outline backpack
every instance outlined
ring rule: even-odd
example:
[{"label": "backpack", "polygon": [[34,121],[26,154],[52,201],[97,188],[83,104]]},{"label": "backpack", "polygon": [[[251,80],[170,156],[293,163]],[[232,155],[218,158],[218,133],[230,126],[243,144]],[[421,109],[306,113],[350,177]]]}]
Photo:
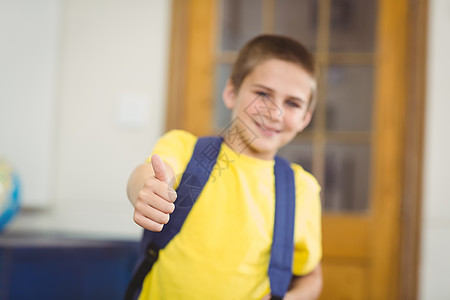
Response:
[{"label": "backpack", "polygon": [[[179,231],[192,206],[208,180],[217,160],[222,142],[222,137],[203,137],[198,139],[191,158],[181,179],[177,192],[176,208],[171,215],[170,220],[163,228],[161,232],[153,232],[145,229],[140,247],[137,266],[125,294],[125,300],[138,299],[143,281],[158,258],[159,250],[164,248]],[[271,256],[268,270],[272,299],[282,299],[288,288],[292,278],[292,262],[294,246],[293,244],[295,213],[295,187],[294,174],[288,161],[276,156],[274,169],[275,177],[275,212],[273,241],[271,249]]]}]

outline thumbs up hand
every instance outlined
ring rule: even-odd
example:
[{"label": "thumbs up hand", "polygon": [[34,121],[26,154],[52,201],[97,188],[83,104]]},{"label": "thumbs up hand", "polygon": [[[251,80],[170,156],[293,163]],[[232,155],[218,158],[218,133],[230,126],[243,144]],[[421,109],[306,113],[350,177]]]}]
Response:
[{"label": "thumbs up hand", "polygon": [[175,191],[170,185],[170,179],[164,163],[158,155],[153,155],[151,159],[151,167],[153,170],[154,175],[146,180],[143,186],[138,193],[136,201],[134,205],[135,209],[133,217],[135,222],[142,227],[151,231],[162,231],[164,224],[168,223],[170,217],[170,213],[174,212],[175,207],[173,203],[176,199],[177,196]]}]

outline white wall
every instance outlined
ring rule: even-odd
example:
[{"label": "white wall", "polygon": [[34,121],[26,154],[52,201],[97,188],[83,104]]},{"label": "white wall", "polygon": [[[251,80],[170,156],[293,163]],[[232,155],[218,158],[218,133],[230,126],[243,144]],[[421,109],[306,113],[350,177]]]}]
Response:
[{"label": "white wall", "polygon": [[23,213],[10,224],[8,231],[55,231],[82,234],[136,238],[140,235],[140,229],[132,222],[132,209],[126,198],[125,189],[128,177],[134,167],[145,159],[157,138],[162,134],[164,126],[166,87],[170,31],[170,1],[162,0],[105,0],[54,0],[61,5],[61,23],[59,43],[59,53],[53,56],[59,68],[56,82],[58,89],[54,110],[55,122],[55,136],[53,140],[53,168],[50,205],[39,211]]},{"label": "white wall", "polygon": [[50,202],[52,186],[51,174],[54,166],[55,114],[59,45],[61,6],[59,0],[44,0],[40,1],[26,0],[0,0],[0,156],[14,166],[20,175],[23,188],[23,204],[30,206],[44,206]]},{"label": "white wall", "polygon": [[424,176],[423,209],[422,238],[420,279],[420,299],[428,300],[450,299],[450,283],[448,273],[450,269],[450,177],[449,173],[450,167],[450,141],[449,136],[450,121],[449,117],[450,111],[450,81],[448,73],[450,69],[450,0],[429,0],[429,33],[427,90],[425,145]]}]

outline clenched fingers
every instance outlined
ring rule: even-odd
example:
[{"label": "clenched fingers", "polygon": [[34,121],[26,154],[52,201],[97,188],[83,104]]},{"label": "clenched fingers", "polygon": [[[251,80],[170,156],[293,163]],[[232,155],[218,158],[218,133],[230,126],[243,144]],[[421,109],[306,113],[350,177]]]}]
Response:
[{"label": "clenched fingers", "polygon": [[154,177],[146,181],[144,186],[138,194],[138,196],[134,206],[135,210],[133,218],[136,223],[144,228],[153,231],[161,231],[164,224],[167,224],[170,218],[169,214],[173,212],[175,208],[173,202],[176,198],[176,192],[164,182]]},{"label": "clenched fingers", "polygon": [[171,203],[175,201],[177,196],[176,191],[166,183],[161,181],[156,178],[149,178],[145,183],[138,195],[138,199],[140,198],[143,200],[149,199],[151,195],[155,194],[157,195],[166,201]]},{"label": "clenched fingers", "polygon": [[164,224],[159,223],[152,220],[144,216],[137,211],[135,211],[134,214],[133,219],[136,224],[146,229],[151,231],[158,232],[162,230],[164,225]]}]

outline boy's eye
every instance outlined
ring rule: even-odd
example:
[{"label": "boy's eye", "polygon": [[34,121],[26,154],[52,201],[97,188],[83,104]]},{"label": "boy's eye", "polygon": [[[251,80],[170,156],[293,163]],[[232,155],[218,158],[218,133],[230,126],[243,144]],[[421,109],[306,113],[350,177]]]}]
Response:
[{"label": "boy's eye", "polygon": [[301,104],[297,101],[293,100],[289,100],[285,102],[287,103],[286,104],[290,107],[297,108],[301,108]]},{"label": "boy's eye", "polygon": [[256,94],[261,97],[268,98],[269,98],[269,94],[263,91],[256,91]]}]

